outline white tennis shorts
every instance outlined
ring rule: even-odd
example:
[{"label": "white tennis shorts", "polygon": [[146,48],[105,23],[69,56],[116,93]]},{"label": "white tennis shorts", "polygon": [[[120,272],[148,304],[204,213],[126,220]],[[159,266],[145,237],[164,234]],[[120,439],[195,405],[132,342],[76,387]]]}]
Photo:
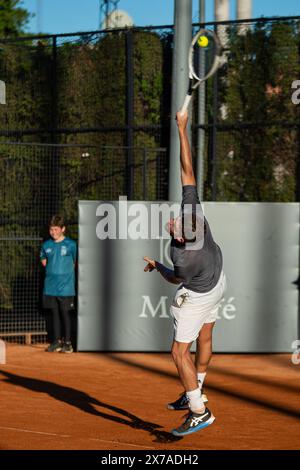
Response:
[{"label": "white tennis shorts", "polygon": [[[203,325],[207,323],[211,323],[216,321],[218,313],[218,308],[225,292],[226,288],[226,278],[224,272],[222,271],[217,284],[212,290],[206,293],[198,293],[181,286],[176,291],[170,310],[171,315],[174,321],[174,339],[179,342],[190,343],[196,340]],[[180,307],[177,305],[184,299]]]}]

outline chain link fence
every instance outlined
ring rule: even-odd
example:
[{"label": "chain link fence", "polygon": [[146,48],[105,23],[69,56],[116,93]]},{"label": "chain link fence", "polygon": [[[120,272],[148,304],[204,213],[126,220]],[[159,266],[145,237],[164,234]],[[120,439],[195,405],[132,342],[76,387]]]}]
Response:
[{"label": "chain link fence", "polygon": [[299,107],[292,102],[292,83],[300,77],[300,17],[288,18],[260,19],[244,22],[240,21],[209,24],[219,34],[223,48],[223,56],[222,65],[213,79],[208,82],[206,88],[206,114],[205,123],[194,125],[194,137],[199,128],[205,130],[205,142],[206,146],[204,183],[206,200],[223,201],[274,202],[292,202],[299,201],[299,124]]},{"label": "chain link fence", "polygon": [[[165,198],[164,185],[166,178],[166,150],[162,148],[132,148],[116,146],[87,146],[67,144],[63,145],[22,143],[1,143],[0,148],[0,170],[1,178],[4,183],[0,196],[2,209],[0,235],[0,259],[2,268],[0,275],[0,335],[8,340],[24,342],[45,340],[46,320],[41,305],[41,299],[43,280],[43,270],[39,265],[39,249],[41,244],[48,236],[47,222],[51,214],[58,213],[63,214],[67,222],[67,234],[77,240],[78,200],[115,200],[126,193],[127,174],[132,171],[135,198],[139,200],[157,200]],[[133,159],[132,168],[127,166],[127,151],[132,150]]]}]

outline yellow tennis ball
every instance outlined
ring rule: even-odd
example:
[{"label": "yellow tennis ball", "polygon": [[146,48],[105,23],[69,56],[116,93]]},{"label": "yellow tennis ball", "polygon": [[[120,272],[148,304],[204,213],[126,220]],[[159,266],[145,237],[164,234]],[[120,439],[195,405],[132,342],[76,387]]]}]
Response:
[{"label": "yellow tennis ball", "polygon": [[201,47],[207,47],[208,43],[209,42],[207,37],[205,36],[200,36],[197,42],[199,43],[197,44]]}]

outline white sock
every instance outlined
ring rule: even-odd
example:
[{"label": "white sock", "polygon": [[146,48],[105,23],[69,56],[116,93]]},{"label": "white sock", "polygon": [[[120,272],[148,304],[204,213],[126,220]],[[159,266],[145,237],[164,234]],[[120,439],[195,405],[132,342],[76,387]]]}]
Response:
[{"label": "white sock", "polygon": [[199,388],[196,389],[192,391],[187,391],[186,394],[188,398],[189,402],[189,406],[192,412],[199,413],[199,411],[205,408],[204,405],[203,401],[201,397],[201,393]]},{"label": "white sock", "polygon": [[205,379],[206,373],[197,373],[197,378],[200,390],[202,387]]}]

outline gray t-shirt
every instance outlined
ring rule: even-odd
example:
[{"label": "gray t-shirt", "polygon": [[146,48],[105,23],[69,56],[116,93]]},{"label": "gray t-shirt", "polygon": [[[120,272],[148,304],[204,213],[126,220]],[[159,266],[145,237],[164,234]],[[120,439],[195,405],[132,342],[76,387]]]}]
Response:
[{"label": "gray t-shirt", "polygon": [[[187,249],[192,246],[192,241],[187,244],[178,243],[173,237],[171,244],[171,258],[174,265],[174,270],[175,276],[184,280],[183,286],[196,292],[203,293],[208,292],[214,288],[219,280],[223,264],[222,253],[220,247],[215,243],[208,222],[204,216],[204,239],[200,249]],[[196,212],[196,207],[202,210],[198,196],[196,186],[188,185],[183,186],[182,205],[182,212],[185,205],[189,205]]]}]

